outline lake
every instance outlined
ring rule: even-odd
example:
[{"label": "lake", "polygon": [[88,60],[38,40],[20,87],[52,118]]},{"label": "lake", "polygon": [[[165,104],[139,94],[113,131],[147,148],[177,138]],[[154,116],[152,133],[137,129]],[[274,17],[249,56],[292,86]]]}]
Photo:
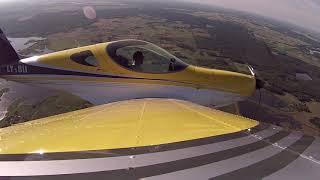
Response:
[{"label": "lake", "polygon": [[308,81],[313,79],[306,73],[296,73],[296,78],[297,80],[301,80]]},{"label": "lake", "polygon": [[[18,51],[19,51],[27,48],[35,44],[36,43],[35,41],[43,40],[46,38],[38,37],[34,37],[18,38],[12,38],[8,37],[8,39],[11,43],[11,44],[17,52]],[[28,42],[31,41],[33,42]]]}]

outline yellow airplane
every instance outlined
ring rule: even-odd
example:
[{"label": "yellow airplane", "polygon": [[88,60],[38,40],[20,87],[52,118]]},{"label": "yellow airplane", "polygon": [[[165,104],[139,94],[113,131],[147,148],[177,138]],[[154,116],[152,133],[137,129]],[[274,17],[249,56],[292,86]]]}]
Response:
[{"label": "yellow airplane", "polygon": [[81,97],[95,104],[103,104],[123,100],[143,98],[171,98],[185,100],[204,105],[211,105],[222,106],[236,102],[250,96],[256,90],[256,80],[253,74],[248,75],[232,72],[196,67],[185,63],[161,48],[151,43],[135,40],[124,40],[114,42],[106,43],[71,49],[64,51],[48,54],[40,56],[36,56],[20,60],[9,44],[3,45],[2,54],[8,53],[5,57],[11,57],[2,60],[0,77],[10,80],[28,84],[65,90]]},{"label": "yellow airplane", "polygon": [[320,141],[318,137],[307,136],[297,132],[288,132],[279,127],[223,112],[202,106],[204,104],[213,103],[217,106],[234,102],[249,96],[261,84],[256,82],[254,74],[250,75],[195,67],[184,63],[164,50],[150,43],[134,40],[126,40],[78,48],[46,55],[19,60],[18,56],[4,35],[0,34],[1,77],[10,80],[67,90],[100,105],[94,107],[23,123],[0,129],[0,179],[149,179],[320,179]]}]

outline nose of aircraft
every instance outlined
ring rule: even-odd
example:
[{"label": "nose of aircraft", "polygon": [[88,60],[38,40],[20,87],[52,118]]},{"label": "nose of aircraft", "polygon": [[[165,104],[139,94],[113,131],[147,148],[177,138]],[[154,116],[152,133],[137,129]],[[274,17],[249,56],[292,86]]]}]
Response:
[{"label": "nose of aircraft", "polygon": [[256,88],[256,78],[252,75],[248,75],[240,73],[228,71],[212,69],[197,67],[195,67],[195,71],[199,79],[199,83],[202,87],[206,87],[211,89],[215,89],[227,92],[235,93],[244,96],[251,96],[254,92]]}]

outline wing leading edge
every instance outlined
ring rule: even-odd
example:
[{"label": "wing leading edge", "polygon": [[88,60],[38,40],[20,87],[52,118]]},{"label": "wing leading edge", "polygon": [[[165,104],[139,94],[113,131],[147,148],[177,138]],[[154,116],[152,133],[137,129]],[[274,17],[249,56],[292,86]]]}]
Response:
[{"label": "wing leading edge", "polygon": [[137,179],[141,178],[160,179],[259,179],[263,178],[270,179],[299,179],[303,178],[316,179],[320,176],[320,154],[318,150],[320,146],[319,138],[305,136],[296,132],[287,132],[278,127],[257,122],[253,120],[215,110],[183,101],[158,99],[143,99],[119,102],[95,107],[29,122],[6,128],[0,130],[0,177],[18,177],[22,179],[50,179],[54,178],[81,179],[93,178],[98,179]]}]

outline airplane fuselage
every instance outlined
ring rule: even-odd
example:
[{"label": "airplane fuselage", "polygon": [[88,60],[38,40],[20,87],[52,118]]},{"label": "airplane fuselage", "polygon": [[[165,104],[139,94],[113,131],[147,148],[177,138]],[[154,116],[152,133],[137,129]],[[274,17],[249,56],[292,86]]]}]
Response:
[{"label": "airplane fuselage", "polygon": [[[233,103],[244,99],[252,94],[255,89],[256,82],[253,76],[232,72],[197,67],[189,65],[175,59],[153,45],[143,41],[127,40],[100,44],[67,50],[50,54],[22,59],[17,63],[4,65],[1,66],[1,77],[6,79],[36,86],[51,88],[67,91],[71,93],[79,96],[95,104],[103,104],[116,101],[132,99],[147,98],[168,98],[185,100],[204,105],[210,105],[221,106]],[[140,51],[145,55],[143,64],[138,68],[131,58],[133,52]]]}]

